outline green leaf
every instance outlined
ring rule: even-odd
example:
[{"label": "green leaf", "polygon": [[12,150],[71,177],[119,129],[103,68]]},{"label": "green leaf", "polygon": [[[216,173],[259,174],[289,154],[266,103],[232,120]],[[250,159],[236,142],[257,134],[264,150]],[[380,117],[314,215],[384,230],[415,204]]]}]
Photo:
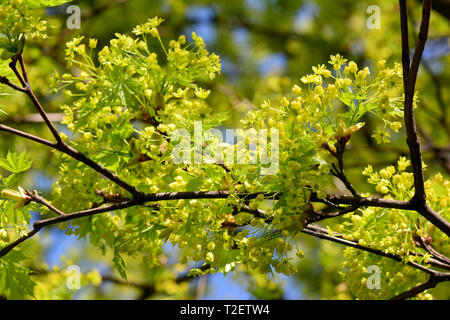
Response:
[{"label": "green leaf", "polygon": [[217,268],[218,272],[221,272],[225,274],[235,269],[236,264],[239,263],[239,259],[241,254],[240,250],[236,249],[234,249],[230,251],[220,250],[220,254],[217,254],[218,258],[218,264]]},{"label": "green leaf", "polygon": [[12,250],[7,256],[3,257],[0,263],[0,294],[5,295],[7,299],[16,300],[34,296],[33,289],[36,284],[29,277],[30,270],[19,265],[18,262],[27,258],[18,250]]},{"label": "green leaf", "polygon": [[113,262],[116,269],[119,273],[122,278],[126,280],[127,280],[126,267],[124,261],[118,252],[117,249],[114,249],[114,255]]},{"label": "green leaf", "polygon": [[13,173],[20,173],[26,171],[31,167],[32,161],[30,160],[28,155],[24,152],[22,152],[19,156],[15,153],[8,152],[6,159],[0,159],[0,167]]},{"label": "green leaf", "polygon": [[203,185],[205,181],[205,179],[201,177],[191,177],[189,181],[186,186],[186,190],[189,191],[193,191],[200,190]]},{"label": "green leaf", "polygon": [[112,152],[108,152],[106,149],[105,152],[101,154],[98,160],[107,168],[114,171],[118,169],[119,163],[120,165],[118,155]]},{"label": "green leaf", "polygon": [[73,0],[25,0],[25,3],[27,3],[29,7],[34,8],[45,8],[58,6],[72,1]]},{"label": "green leaf", "polygon": [[28,259],[27,255],[26,257],[22,250],[18,249],[12,249],[8,254],[8,259],[12,260],[10,261],[19,262]]}]

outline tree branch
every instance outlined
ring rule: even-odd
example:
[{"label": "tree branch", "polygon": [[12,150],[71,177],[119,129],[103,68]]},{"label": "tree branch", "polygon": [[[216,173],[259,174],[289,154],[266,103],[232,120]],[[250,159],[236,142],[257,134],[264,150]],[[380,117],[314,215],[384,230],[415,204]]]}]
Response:
[{"label": "tree branch", "polygon": [[359,206],[355,204],[347,207],[340,207],[339,206],[340,210],[333,212],[328,213],[322,212],[313,212],[306,220],[306,224],[308,224],[320,221],[327,219],[336,217],[352,212],[356,211],[359,207]]},{"label": "tree branch", "polygon": [[[332,203],[335,205],[343,204],[348,205],[356,205],[358,208],[363,207],[376,207],[397,209],[408,210],[415,210],[410,202],[406,201],[385,199],[381,198],[359,197],[350,196],[342,195],[332,195],[328,196],[324,199],[317,198],[317,194],[313,193],[310,198],[310,202]],[[323,201],[326,200],[326,202]]]},{"label": "tree branch", "polygon": [[30,197],[30,201],[40,204],[44,205],[45,206],[60,216],[63,216],[64,214],[65,213],[61,211],[55,207],[45,199],[38,194],[36,190],[35,190],[32,192],[25,190],[26,194]]},{"label": "tree branch", "polygon": [[[48,118],[47,115],[42,106],[36,97],[31,87],[29,80],[22,53],[21,53],[16,57],[14,57],[9,65],[24,88],[25,92],[33,104],[36,108],[54,137],[59,145],[63,143],[63,142],[56,128],[53,124]],[[22,76],[17,68],[17,61],[19,61],[22,71]]]},{"label": "tree branch", "polygon": [[420,293],[424,292],[426,290],[433,288],[439,283],[445,281],[449,281],[450,279],[450,274],[446,273],[439,273],[435,274],[430,274],[429,279],[429,280],[424,283],[418,285],[390,299],[393,300],[403,300],[414,297],[415,296]]},{"label": "tree branch", "polygon": [[85,164],[104,176],[121,187],[129,192],[137,199],[143,195],[133,186],[132,186],[121,179],[114,173],[88,157],[79,151],[68,145],[64,142],[61,144],[54,143],[39,137],[34,136],[30,134],[12,128],[4,125],[0,124],[0,131],[3,131],[20,136],[29,140],[37,142],[59,151]]},{"label": "tree branch", "polygon": [[[175,200],[181,198],[190,199],[194,196],[200,196],[215,199],[231,195],[227,192],[216,191],[208,192],[161,193],[146,195],[146,199],[139,202],[132,200],[103,207],[95,208],[72,213],[66,214],[52,206],[48,201],[37,195],[36,190],[32,193],[28,191],[26,192],[34,201],[42,204],[59,215],[56,217],[35,222],[31,231],[26,235],[18,239],[0,251],[0,259],[14,248],[33,236],[39,232],[42,228],[59,223],[110,211],[118,210],[140,205],[147,201]],[[403,257],[395,254],[387,253],[381,250],[360,245],[357,240],[349,240],[340,235],[336,234],[330,235],[327,230],[318,226],[313,224],[309,224],[300,232],[319,238],[324,239],[338,243],[391,259],[399,262],[403,262]],[[449,280],[450,274],[435,271],[415,262],[408,261],[406,264],[429,274],[431,279],[437,279],[419,286],[399,296],[401,298],[412,296],[429,288],[433,287],[439,282]],[[435,266],[442,267],[442,263],[433,259],[429,259],[428,263]],[[240,194],[239,197],[244,198],[255,198],[258,194],[255,193],[251,194]],[[253,212],[259,216],[265,216],[265,212],[261,210]],[[191,277],[187,276],[184,278],[179,278],[185,281]],[[274,193],[268,195],[275,197]],[[250,208],[244,208],[245,211]],[[351,208],[355,208],[355,204]]]},{"label": "tree branch", "polygon": [[4,76],[0,76],[0,83],[4,84],[17,91],[19,91],[25,93],[26,93],[26,89],[22,88],[23,87],[18,86],[12,82],[6,77]]},{"label": "tree branch", "polygon": [[[340,235],[332,235],[328,234],[328,230],[325,229],[313,224],[310,224],[300,231],[300,232],[323,239],[327,240],[365,251],[371,253],[394,260],[398,262],[402,262],[403,260],[402,256],[385,252],[381,250],[368,247],[361,245],[355,240],[348,240],[344,238]],[[436,271],[425,267],[415,262],[408,261],[407,264],[426,273],[431,274],[437,273]]]},{"label": "tree branch", "polygon": [[435,250],[423,237],[418,236],[417,238],[417,242],[418,242],[420,246],[433,256],[433,257],[441,262],[450,266],[450,259],[444,255]]},{"label": "tree branch", "polygon": [[[0,250],[0,259],[16,247],[26,240],[32,237],[40,231],[44,227],[67,221],[100,213],[102,213],[126,208],[137,205],[135,204],[137,203],[132,200],[118,204],[115,204],[103,207],[85,210],[68,214],[66,214],[57,209],[56,209],[59,213],[58,217],[37,221],[33,224],[33,229],[26,235],[18,239],[9,245],[5,247]],[[57,212],[51,208],[54,206],[47,206],[53,211]]]},{"label": "tree branch", "polygon": [[[118,185],[132,194],[134,198],[138,199],[142,197],[143,193],[139,192],[135,187],[127,183],[121,179],[114,173],[88,157],[79,151],[70,146],[62,140],[56,128],[48,117],[45,111],[33,92],[29,81],[22,54],[14,57],[9,65],[16,75],[19,80],[23,85],[23,89],[15,85],[12,87],[17,90],[26,93],[37,109],[42,118],[52,133],[57,142],[53,143],[48,141],[2,125],[0,125],[0,130],[6,131],[40,143],[46,145],[66,154],[79,161],[87,165],[110,180]],[[8,85],[13,85],[9,80],[4,77],[0,77],[0,82],[4,83]],[[22,69],[23,77],[17,69],[17,60],[19,60]]]},{"label": "tree branch", "polygon": [[415,192],[412,200],[424,206],[426,201],[422,163],[422,158],[420,148],[420,143],[416,127],[413,104],[415,91],[415,85],[419,66],[427,38],[430,18],[431,4],[431,0],[425,0],[423,6],[421,23],[418,42],[410,66],[409,55],[408,26],[407,19],[407,13],[406,0],[399,0],[400,6],[401,33],[402,41],[402,53],[403,75],[405,102],[404,100],[404,113],[405,127],[407,135],[407,143],[410,150],[411,163],[413,168]]},{"label": "tree branch", "polygon": [[7,126],[0,124],[0,131],[4,131],[24,138],[47,146],[52,148],[56,148],[56,144],[52,142],[47,140],[27,133]]}]

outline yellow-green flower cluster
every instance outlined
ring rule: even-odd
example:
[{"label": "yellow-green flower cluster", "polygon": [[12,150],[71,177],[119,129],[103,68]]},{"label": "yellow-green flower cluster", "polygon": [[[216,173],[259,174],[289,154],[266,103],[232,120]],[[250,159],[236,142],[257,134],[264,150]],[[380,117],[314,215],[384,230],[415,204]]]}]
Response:
[{"label": "yellow-green flower cluster", "polygon": [[392,165],[382,169],[378,172],[374,172],[372,166],[368,165],[363,172],[363,175],[368,176],[368,183],[375,185],[376,191],[382,194],[386,194],[390,193],[394,198],[399,198],[406,199],[412,195],[414,182],[413,178],[413,174],[409,172],[405,172],[405,169],[410,165],[410,161],[401,156],[397,163],[397,169]]},{"label": "yellow-green flower cluster", "polygon": [[[405,262],[410,261],[426,264],[430,255],[422,249],[416,246],[415,237],[419,236],[427,238],[432,236],[433,246],[439,251],[447,252],[449,240],[441,231],[434,231],[430,223],[415,211],[371,207],[346,216],[347,220],[337,228],[349,239],[357,239],[359,244],[365,246],[401,256]],[[399,268],[398,263],[393,261],[352,248],[346,248],[344,267],[349,269],[346,278],[351,290],[358,298],[375,299],[386,299],[406,290],[411,282],[417,283],[421,279],[425,280],[426,274],[416,269],[406,265]],[[368,177],[368,183],[375,185],[375,189],[385,197],[400,200],[409,200],[414,193],[413,182],[413,174],[405,171],[410,165],[410,161],[401,156],[396,166],[387,166],[376,173],[370,165],[362,173]],[[439,174],[425,183],[429,202],[432,207],[437,209],[443,217],[448,218],[450,214],[448,207],[448,202],[450,191],[450,183]],[[367,283],[371,275],[367,270],[370,265],[378,266],[381,271],[380,277],[381,281],[380,289],[369,289]]]},{"label": "yellow-green flower cluster", "polygon": [[26,39],[42,39],[47,37],[46,31],[47,29],[47,21],[41,20],[35,9],[33,11],[24,0],[3,0],[0,4],[0,34],[2,35],[0,38],[0,60],[7,60],[22,51]]}]

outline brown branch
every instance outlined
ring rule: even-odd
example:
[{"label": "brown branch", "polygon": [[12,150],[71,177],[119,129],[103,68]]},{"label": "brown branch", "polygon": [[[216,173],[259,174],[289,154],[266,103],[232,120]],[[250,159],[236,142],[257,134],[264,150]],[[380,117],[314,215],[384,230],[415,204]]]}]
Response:
[{"label": "brown branch", "polygon": [[[0,250],[0,259],[24,241],[32,237],[44,227],[53,225],[75,219],[91,216],[102,213],[112,211],[128,208],[139,205],[143,205],[148,202],[153,202],[169,200],[196,199],[221,199],[228,198],[231,194],[226,191],[183,192],[158,193],[150,194],[145,194],[141,198],[137,198],[119,203],[106,206],[93,208],[67,214],[56,208],[43,198],[37,195],[37,191],[32,193],[28,191],[31,200],[44,205],[51,210],[58,214],[59,216],[38,221],[33,224],[33,229],[26,235],[22,237]],[[255,199],[260,193],[252,193],[248,194],[239,194],[238,196],[243,199]],[[277,193],[262,193],[268,197],[276,197]]]},{"label": "brown branch", "polygon": [[[47,116],[47,115],[42,106],[35,95],[31,87],[29,80],[22,53],[20,53],[17,57],[13,58],[9,65],[21,83],[25,90],[25,92],[33,104],[36,108],[49,129],[56,140],[58,144],[62,144],[62,139],[59,134],[56,128]],[[19,60],[22,71],[22,76],[17,68],[17,60]]]},{"label": "brown branch", "polygon": [[[423,206],[421,206],[415,210],[428,220],[439,229],[445,233],[446,235],[450,237],[450,223],[437,213],[430,207],[426,204]],[[417,205],[411,202],[414,208]]]},{"label": "brown branch", "polygon": [[271,219],[267,219],[267,217],[265,211],[258,209],[252,209],[247,205],[241,205],[243,206],[239,209],[236,208],[236,213],[241,212],[246,212],[251,214],[259,218],[265,219],[266,222],[269,222],[273,220]]},{"label": "brown branch", "polygon": [[42,106],[35,95],[31,88],[32,87],[28,87],[27,91],[25,92],[28,96],[37,109],[39,113],[41,116],[54,137],[58,144],[63,144],[63,141],[56,128],[50,120],[47,115]]},{"label": "brown branch", "polygon": [[47,140],[27,133],[7,126],[0,124],[0,131],[4,131],[24,138],[45,145],[49,147],[54,148],[56,147],[56,144],[52,142]]},{"label": "brown branch", "polygon": [[0,83],[4,84],[8,86],[17,91],[19,91],[25,93],[26,91],[27,90],[23,88],[19,86],[18,86],[12,82],[6,77],[4,76],[0,76]]},{"label": "brown branch", "polygon": [[25,83],[24,87],[26,87],[27,83],[29,85],[30,83],[27,70],[26,69],[24,60],[23,55],[24,54],[20,54],[18,57],[18,59],[22,72],[24,83]]},{"label": "brown branch", "polygon": [[[106,212],[123,209],[139,205],[143,205],[148,202],[154,202],[170,200],[197,199],[224,199],[230,197],[231,193],[227,191],[198,191],[196,192],[180,192],[158,193],[146,194],[140,198],[106,206],[93,208],[72,213],[66,214],[50,205],[47,201],[43,200],[48,204],[46,206],[51,210],[55,211],[58,215],[57,217],[49,218],[44,220],[36,221],[33,226],[33,230],[28,235],[21,238],[12,244],[0,250],[0,259],[15,247],[38,232],[41,228],[67,221]],[[278,198],[279,194],[277,193],[260,193],[245,193],[237,194],[235,195],[242,199],[255,199],[258,195],[262,194],[267,198]],[[357,199],[360,201],[365,198]],[[374,203],[379,204],[375,201]],[[349,198],[344,199],[349,200]]]},{"label": "brown branch", "polygon": [[[141,200],[144,202],[149,202],[171,200],[196,199],[224,199],[234,195],[228,191],[190,191],[188,192],[179,192],[157,193],[145,194]],[[280,193],[274,192],[257,192],[253,193],[236,193],[235,195],[242,199],[249,199],[247,200],[255,199],[258,195],[263,194],[267,198],[271,198],[278,199]]]},{"label": "brown branch", "polygon": [[19,238],[10,244],[4,247],[0,250],[0,259],[16,247],[18,246],[26,240],[34,236],[39,230],[35,229],[33,229],[30,231],[25,235]]},{"label": "brown branch", "polygon": [[329,152],[332,156],[336,158],[338,162],[338,169],[334,163],[332,163],[332,168],[330,174],[338,178],[351,193],[354,197],[360,197],[356,191],[353,186],[350,182],[345,174],[344,169],[344,165],[343,156],[347,142],[349,141],[349,137],[342,137],[334,146],[337,151],[333,151],[330,147],[328,143],[323,143],[322,147]]},{"label": "brown branch", "polygon": [[[146,199],[139,202],[132,200],[117,204],[85,210],[68,214],[65,214],[52,206],[45,199],[39,198],[36,200],[59,214],[57,217],[47,219],[35,222],[31,231],[26,235],[18,239],[0,251],[0,258],[1,258],[21,243],[38,233],[42,228],[59,223],[71,220],[111,211],[118,210],[140,205],[147,201],[175,200],[176,199],[192,199],[192,196],[216,199],[231,195],[227,192],[217,191],[212,191],[208,192],[181,192],[150,194],[146,195]],[[360,245],[358,241],[346,239],[337,234],[329,235],[327,230],[313,224],[309,224],[300,232],[355,248],[397,261],[402,263],[403,259],[400,255],[387,253],[381,250],[376,249]],[[425,267],[415,262],[408,261],[407,264],[422,271],[434,276],[442,274],[434,270]],[[251,194],[239,194],[238,196],[242,198],[255,198],[258,194],[255,193]],[[429,264],[434,265],[435,259],[429,259]],[[33,200],[35,201],[37,192],[29,193],[34,196]],[[265,212],[261,210],[256,213],[264,216]],[[438,268],[443,264],[436,260]],[[277,196],[274,194],[265,194],[273,197]]]},{"label": "brown branch", "polygon": [[[130,207],[136,205],[136,202],[130,200],[130,201],[98,208],[90,209],[72,213],[68,214],[65,214],[57,209],[59,213],[58,217],[37,221],[33,225],[33,229],[26,235],[18,239],[9,245],[5,247],[0,250],[0,259],[16,247],[26,240],[30,238],[36,234],[44,227],[67,221],[83,217],[91,216],[95,214],[118,210]],[[50,206],[49,209],[53,210],[52,207],[54,206]]]},{"label": "brown branch", "polygon": [[306,219],[305,224],[308,224],[320,221],[327,219],[336,217],[341,216],[348,213],[356,211],[359,207],[357,204],[356,204],[346,207],[339,207],[340,210],[328,213],[322,212],[321,211],[317,212],[315,211]]},{"label": "brown branch", "polygon": [[[58,217],[51,218],[34,222],[33,228],[34,233],[30,236],[25,236],[23,240],[19,241],[16,245],[8,246],[0,251],[0,258],[6,254],[16,246],[32,236],[42,228],[48,226],[67,221],[110,211],[118,210],[144,204],[150,202],[155,202],[173,200],[200,199],[224,199],[234,195],[242,199],[250,200],[255,198],[262,193],[267,198],[278,199],[281,193],[271,192],[239,193],[233,194],[228,191],[194,191],[192,192],[179,192],[157,193],[144,194],[139,198],[134,199],[111,205],[89,209],[72,213],[65,214],[57,209],[56,213],[59,213]],[[347,196],[328,196],[327,201],[336,204],[346,204],[351,205],[351,210],[361,207],[379,207],[409,210],[415,210],[413,206],[410,202],[386,199],[368,198],[363,198]],[[323,200],[317,198],[316,194],[312,194],[311,199],[312,202],[323,202]],[[52,210],[50,206],[46,206]],[[344,207],[343,212],[346,213]]]},{"label": "brown branch", "polygon": [[344,172],[342,161],[341,159],[340,162],[340,169],[336,168],[336,167],[333,162],[332,167],[331,174],[340,180],[344,185],[351,193],[353,196],[358,197],[358,194],[348,179]]},{"label": "brown branch", "polygon": [[138,205],[139,204],[132,200],[124,202],[118,204],[114,204],[102,207],[94,208],[67,214],[63,214],[56,217],[38,221],[34,223],[33,228],[39,230],[44,227],[45,227],[59,223],[84,217],[87,217],[101,213],[119,210],[131,207]]},{"label": "brown branch", "polygon": [[[440,14],[448,20],[450,20],[450,1],[448,0],[433,0],[433,7],[432,9]],[[423,2],[423,0],[418,0],[419,2]]]},{"label": "brown branch", "polygon": [[10,69],[12,70],[21,84],[24,89],[26,90],[28,84],[27,84],[17,68],[17,62],[20,58],[21,55],[22,57],[22,53],[18,53],[20,54],[14,56],[11,58],[11,62],[9,64]]},{"label": "brown branch", "polygon": [[405,127],[407,135],[407,142],[410,152],[411,162],[413,170],[415,193],[409,202],[411,208],[419,213],[447,235],[450,236],[450,223],[443,218],[427,205],[422,164],[422,157],[420,147],[420,143],[416,127],[413,104],[414,100],[415,86],[419,66],[427,38],[430,20],[431,0],[425,0],[423,5],[422,14],[422,19],[416,47],[413,57],[411,65],[409,59],[409,52],[408,29],[406,0],[399,0],[400,8],[400,18],[402,45],[402,57],[403,71],[404,93],[405,97],[404,104],[404,113]]},{"label": "brown branch", "polygon": [[425,0],[422,12],[422,21],[418,38],[419,38],[410,66],[409,55],[408,26],[407,19],[407,11],[406,0],[399,0],[400,6],[401,35],[402,39],[402,53],[403,75],[405,102],[404,100],[404,113],[405,127],[407,135],[407,142],[410,152],[411,162],[413,170],[414,179],[415,193],[412,200],[423,206],[426,202],[426,196],[425,192],[421,153],[420,148],[420,143],[416,127],[413,104],[415,89],[415,85],[419,66],[427,38],[430,18],[431,0]]},{"label": "brown branch", "polygon": [[433,256],[433,257],[441,262],[450,266],[450,259],[444,255],[435,250],[423,237],[418,236],[416,239],[420,246]]},{"label": "brown branch", "polygon": [[32,193],[31,191],[25,190],[26,194],[30,197],[30,201],[33,202],[44,205],[46,207],[60,216],[64,215],[64,212],[63,212],[55,207],[49,202],[44,198],[40,196],[39,195],[35,189]]},{"label": "brown branch", "polygon": [[[412,200],[408,201],[393,200],[376,198],[361,198],[350,196],[329,196],[326,201],[336,204],[341,204],[356,205],[360,207],[378,207],[398,209],[416,211],[429,221],[448,236],[450,236],[450,223],[437,213],[430,207],[427,204],[423,205]],[[324,203],[322,199],[317,198],[317,195],[311,194],[311,202],[320,202]]]},{"label": "brown branch", "polygon": [[55,143],[49,141],[15,129],[9,127],[4,125],[0,124],[0,131],[3,131],[20,136],[29,140],[37,142],[59,151],[85,164],[104,176],[121,187],[129,192],[136,198],[140,198],[143,194],[134,187],[121,179],[114,173],[88,157],[79,151],[68,145],[67,143],[63,142],[61,144]]},{"label": "brown branch", "polygon": [[[1,125],[0,130],[6,131],[10,133],[15,134],[48,146],[68,155],[77,160],[87,165],[110,180],[118,185],[132,194],[134,198],[138,199],[144,194],[140,192],[133,186],[127,183],[121,179],[114,173],[88,157],[79,151],[70,146],[62,140],[56,128],[48,117],[45,111],[32,90],[31,87],[23,59],[22,54],[17,57],[13,58],[10,64],[11,69],[13,70],[20,82],[25,86],[24,90],[16,86],[19,91],[26,93],[37,109],[42,118],[52,133],[57,142],[56,143],[52,143],[46,140],[36,137],[30,135],[14,129]],[[19,59],[22,70],[23,76],[19,72],[16,67],[17,59]],[[5,81],[7,80],[4,76],[2,79]]]},{"label": "brown branch", "polygon": [[[378,249],[372,248],[358,244],[358,242],[354,240],[348,240],[344,238],[340,235],[334,234],[332,235],[328,234],[328,230],[325,229],[313,224],[310,224],[300,231],[301,232],[313,236],[326,240],[341,244],[358,249],[371,253],[394,260],[398,262],[403,262],[403,257],[399,255],[388,253]],[[428,268],[422,265],[415,262],[408,261],[407,264],[426,273],[431,274],[437,273],[436,271]]]},{"label": "brown branch", "polygon": [[91,159],[81,152],[77,150],[63,142],[63,145],[58,145],[55,149],[60,151],[85,164],[93,169],[107,178],[132,194],[134,198],[139,199],[143,196],[143,193],[138,191],[136,188],[118,177],[115,173],[107,169],[97,162]]},{"label": "brown branch", "polygon": [[342,195],[331,195],[323,199],[318,198],[314,192],[310,198],[310,202],[318,202],[327,204],[332,203],[335,205],[343,204],[348,205],[356,205],[358,208],[363,207],[376,207],[397,209],[408,210],[415,210],[410,202],[406,201],[385,199],[381,198],[358,197]]},{"label": "brown branch", "polygon": [[[439,106],[441,110],[441,115],[432,109],[422,100],[420,105],[424,108],[431,118],[436,119],[440,122],[448,136],[450,136],[450,128],[447,124],[447,110],[442,91],[442,84],[438,76],[432,72],[426,60],[422,59],[421,62],[425,71],[426,71],[432,82],[435,88],[435,95]],[[429,150],[433,151],[445,169],[450,173],[450,161],[448,153],[444,148],[440,148],[436,146],[431,136],[417,123],[416,124],[419,135],[425,138],[426,144],[421,147],[422,152]],[[417,24],[411,10],[408,10],[408,17],[412,22],[413,26]],[[419,36],[411,29],[415,39]],[[419,42],[416,39],[415,45]]]},{"label": "brown branch", "polygon": [[434,274],[430,274],[429,279],[429,280],[424,283],[418,285],[390,299],[393,300],[403,300],[411,298],[424,291],[435,287],[438,283],[450,280],[450,274],[446,273],[438,273]]}]

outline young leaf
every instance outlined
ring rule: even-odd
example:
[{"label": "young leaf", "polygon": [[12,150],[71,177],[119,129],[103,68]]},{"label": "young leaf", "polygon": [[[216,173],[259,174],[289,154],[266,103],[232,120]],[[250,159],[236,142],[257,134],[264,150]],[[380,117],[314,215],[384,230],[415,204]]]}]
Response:
[{"label": "young leaf", "polygon": [[113,262],[116,269],[119,273],[122,278],[126,280],[127,280],[126,267],[124,262],[122,258],[116,249],[114,251],[114,255]]},{"label": "young leaf", "polygon": [[31,167],[32,161],[30,160],[28,155],[24,152],[22,152],[19,156],[15,153],[8,152],[7,158],[5,159],[0,159],[0,167],[13,173],[20,173],[26,171]]},{"label": "young leaf", "polygon": [[20,266],[18,262],[22,261],[26,258],[23,253],[17,250],[13,250],[6,256],[2,258],[2,262],[0,265],[0,293],[3,293],[9,299],[23,299],[34,295],[34,290],[35,282],[31,280],[29,274],[30,270],[24,267]]}]

